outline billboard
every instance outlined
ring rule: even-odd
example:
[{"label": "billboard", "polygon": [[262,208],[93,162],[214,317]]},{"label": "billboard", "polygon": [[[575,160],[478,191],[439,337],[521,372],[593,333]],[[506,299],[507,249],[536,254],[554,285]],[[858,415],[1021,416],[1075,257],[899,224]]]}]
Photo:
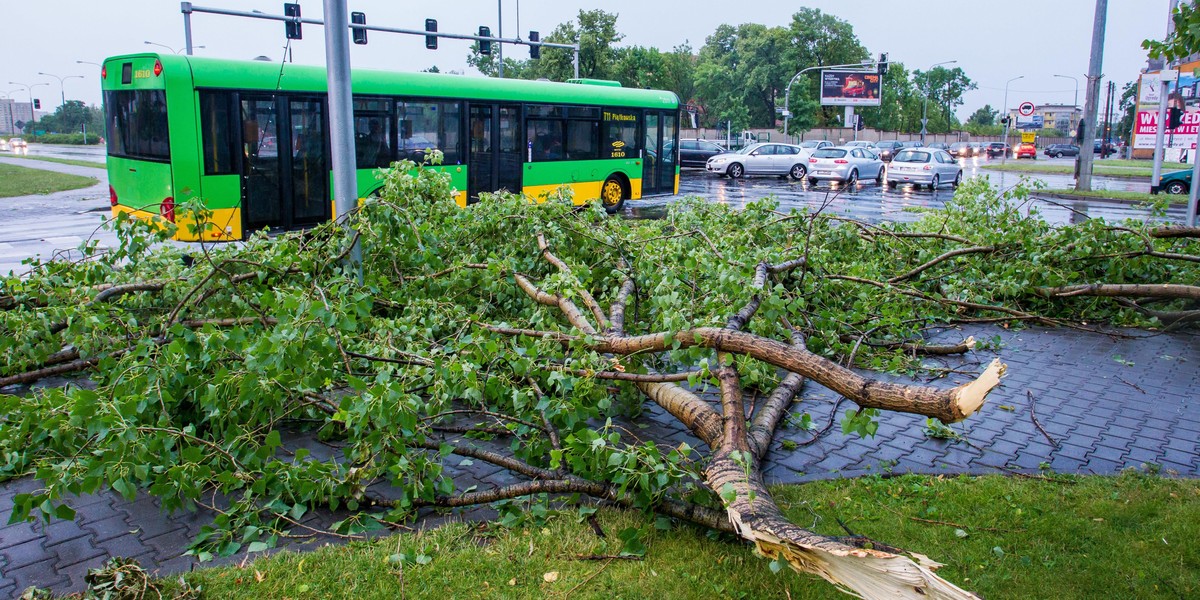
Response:
[{"label": "billboard", "polygon": [[[1184,109],[1179,128],[1165,130],[1165,147],[1170,148],[1195,148],[1200,127],[1200,99],[1196,96],[1200,88],[1200,77],[1196,77],[1200,69],[1200,61],[1179,66],[1177,79],[1168,81],[1168,105]],[[1133,144],[1135,149],[1153,149],[1158,128],[1158,112],[1161,95],[1161,78],[1159,73],[1147,73],[1140,76],[1138,102],[1133,129]]]},{"label": "billboard", "polygon": [[1024,116],[1018,115],[1016,119],[1016,128],[1021,130],[1028,129],[1032,129],[1039,130],[1044,128],[1045,124],[1044,115],[1036,115]]},{"label": "billboard", "polygon": [[879,106],[881,93],[881,77],[876,71],[848,70],[822,70],[821,75],[821,106]]}]

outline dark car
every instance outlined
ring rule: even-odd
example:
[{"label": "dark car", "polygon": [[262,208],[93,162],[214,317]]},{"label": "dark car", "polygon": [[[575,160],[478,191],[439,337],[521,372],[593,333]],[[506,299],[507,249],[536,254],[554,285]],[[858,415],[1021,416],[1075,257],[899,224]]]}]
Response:
[{"label": "dark car", "polygon": [[1000,157],[1000,156],[1012,158],[1012,149],[1010,145],[1004,142],[992,142],[987,144],[986,149],[986,154],[988,158]]},{"label": "dark car", "polygon": [[725,149],[712,141],[696,139],[680,139],[680,153],[679,158],[681,167],[689,167],[704,168],[709,158],[725,152]]},{"label": "dark car", "polygon": [[1047,156],[1056,158],[1060,158],[1064,156],[1078,156],[1079,152],[1079,147],[1071,144],[1052,144],[1045,148],[1044,153]]},{"label": "dark car", "polygon": [[1160,181],[1160,189],[1166,193],[1178,195],[1188,194],[1190,189],[1192,173],[1192,169],[1186,169],[1162,174]]},{"label": "dark car", "polygon": [[[1097,154],[1101,154],[1101,159],[1116,153],[1116,150],[1114,144],[1110,142],[1104,142],[1103,144],[1101,139],[1094,140],[1093,153]],[[1103,147],[1103,153],[1102,150],[1102,145]]]},{"label": "dark car", "polygon": [[904,148],[904,143],[896,140],[887,140],[883,141],[880,141],[875,144],[875,148],[881,160],[885,162],[890,162],[893,156],[902,149]]},{"label": "dark car", "polygon": [[973,148],[971,144],[967,142],[956,142],[950,145],[947,151],[956,158],[970,157],[973,156]]},{"label": "dark car", "polygon": [[933,142],[926,145],[926,147],[930,148],[943,150],[948,151],[950,147],[950,145],[944,142]]}]

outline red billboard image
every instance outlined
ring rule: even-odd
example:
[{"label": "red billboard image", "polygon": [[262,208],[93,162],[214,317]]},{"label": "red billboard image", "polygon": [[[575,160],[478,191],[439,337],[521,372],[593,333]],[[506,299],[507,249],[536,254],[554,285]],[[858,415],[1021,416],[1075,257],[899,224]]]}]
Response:
[{"label": "red billboard image", "polygon": [[821,105],[861,106],[880,106],[881,77],[877,72],[825,70],[821,74]]}]

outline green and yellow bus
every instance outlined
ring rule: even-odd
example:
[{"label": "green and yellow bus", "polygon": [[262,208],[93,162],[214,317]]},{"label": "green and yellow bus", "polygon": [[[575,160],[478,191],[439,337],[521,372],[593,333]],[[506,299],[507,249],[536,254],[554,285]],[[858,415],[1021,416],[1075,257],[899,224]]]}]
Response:
[{"label": "green and yellow bus", "polygon": [[[107,120],[107,161],[112,209],[142,218],[175,220],[175,205],[198,197],[212,213],[212,224],[198,237],[180,222],[179,240],[237,240],[259,229],[288,230],[329,220],[333,213],[326,71],[320,67],[144,53],[107,58],[101,72]],[[564,186],[571,189],[578,204],[599,198],[612,213],[620,209],[625,200],[678,192],[678,98],[672,92],[623,88],[613,81],[581,80],[563,83],[360,70],[352,75],[358,194],[366,198],[382,186],[374,171],[405,158],[421,164],[431,148],[443,152],[443,165],[430,167],[449,174],[457,193],[456,201],[464,207],[486,192],[508,189],[541,200]]]}]

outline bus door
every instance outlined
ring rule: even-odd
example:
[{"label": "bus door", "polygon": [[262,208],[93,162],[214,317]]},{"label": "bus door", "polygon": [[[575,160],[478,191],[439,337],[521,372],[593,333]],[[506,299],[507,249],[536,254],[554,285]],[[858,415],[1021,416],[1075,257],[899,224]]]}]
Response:
[{"label": "bus door", "polygon": [[643,167],[642,190],[643,195],[662,194],[675,194],[675,184],[678,149],[678,117],[676,111],[646,111],[644,120],[643,151]]},{"label": "bus door", "polygon": [[523,157],[521,141],[520,105],[503,105],[471,103],[469,110],[469,128],[470,134],[468,164],[469,177],[468,186],[469,202],[476,202],[480,193],[502,190],[518,193],[522,190],[521,179]]},{"label": "bus door", "polygon": [[269,227],[283,230],[312,225],[329,219],[331,212],[329,184],[328,148],[324,101],[318,98],[290,98],[273,95],[242,94],[240,102],[243,158],[242,164],[243,220],[247,231]]}]

